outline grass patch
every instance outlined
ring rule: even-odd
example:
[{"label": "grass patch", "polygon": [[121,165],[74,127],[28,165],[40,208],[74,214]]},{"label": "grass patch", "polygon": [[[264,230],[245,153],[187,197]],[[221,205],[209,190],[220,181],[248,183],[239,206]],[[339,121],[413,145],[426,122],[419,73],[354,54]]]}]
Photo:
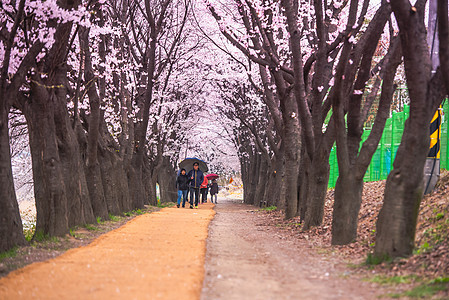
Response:
[{"label": "grass patch", "polygon": [[432,224],[424,231],[421,242],[419,243],[413,253],[419,255],[424,253],[431,252],[435,247],[441,243],[445,243],[449,238],[449,210],[440,210],[436,208],[433,211],[434,215],[428,218],[428,222]]},{"label": "grass patch", "polygon": [[362,264],[351,263],[347,263],[347,264],[346,266],[351,269],[357,269],[363,266],[363,262]]},{"label": "grass patch", "polygon": [[395,298],[399,298],[405,296],[411,298],[429,298],[442,291],[445,291],[449,289],[449,277],[439,277],[432,280],[423,283],[417,286],[411,290],[403,292],[404,293],[391,294],[388,296]]},{"label": "grass patch", "polygon": [[31,241],[35,233],[36,227],[35,229],[35,224],[33,224],[33,225],[27,228],[24,227],[23,232],[26,240],[29,242]]},{"label": "grass patch", "polygon": [[120,220],[120,217],[118,216],[113,215],[109,213],[109,219],[114,222],[115,222]]},{"label": "grass patch", "polygon": [[85,228],[90,231],[96,231],[100,230],[99,228],[91,224],[85,224],[84,227]]},{"label": "grass patch", "polygon": [[101,219],[102,218],[98,216],[97,215],[96,220],[98,224],[102,224],[105,222]]},{"label": "grass patch", "polygon": [[164,202],[162,203],[158,202],[157,207],[162,208],[168,207],[172,207],[175,206],[175,203],[171,202]]},{"label": "grass patch", "polygon": [[42,231],[40,230],[38,231],[36,231],[32,239],[33,240],[38,242],[49,241],[57,242],[59,241],[58,237],[54,236],[50,236]]},{"label": "grass patch", "polygon": [[144,212],[140,209],[136,209],[132,211],[134,213],[132,214],[139,215],[144,214]]},{"label": "grass patch", "polygon": [[143,211],[140,209],[136,209],[134,210],[129,212],[125,212],[124,215],[125,216],[130,217],[136,215],[141,215],[145,213],[145,211]]},{"label": "grass patch", "polygon": [[374,253],[369,253],[366,259],[365,264],[365,265],[370,266],[378,265],[384,262],[386,262],[388,263],[392,261],[391,257],[386,254],[384,255],[379,256],[372,254]]},{"label": "grass patch", "polygon": [[392,285],[405,284],[409,284],[419,280],[419,277],[415,275],[392,276],[383,275],[376,275],[373,277],[366,280],[368,281],[385,285]]},{"label": "grass patch", "polygon": [[277,210],[277,207],[275,206],[271,206],[267,207],[259,209],[261,211],[273,211]]},{"label": "grass patch", "polygon": [[439,212],[441,213],[437,213],[435,219],[435,220],[439,220],[443,219],[445,215],[443,214],[445,213]]},{"label": "grass patch", "polygon": [[17,249],[18,249],[17,247],[13,247],[13,248],[7,251],[3,252],[0,253],[0,263],[3,259],[7,258],[11,258],[16,256],[17,254]]}]

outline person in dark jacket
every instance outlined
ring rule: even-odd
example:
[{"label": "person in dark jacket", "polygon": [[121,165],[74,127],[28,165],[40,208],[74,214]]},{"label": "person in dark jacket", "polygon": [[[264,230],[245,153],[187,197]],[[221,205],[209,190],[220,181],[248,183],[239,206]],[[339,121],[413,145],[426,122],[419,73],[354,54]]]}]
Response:
[{"label": "person in dark jacket", "polygon": [[202,171],[199,169],[199,165],[196,161],[193,165],[193,170],[192,170],[188,173],[190,192],[190,207],[192,210],[193,206],[193,201],[195,198],[195,207],[198,208],[199,199],[200,187],[204,180],[204,176]]},{"label": "person in dark jacket", "polygon": [[217,204],[217,195],[219,191],[218,183],[217,183],[215,179],[214,179],[211,184],[210,186],[211,202],[214,203],[214,195],[215,197],[215,204]]},{"label": "person in dark jacket", "polygon": [[178,191],[177,207],[179,208],[180,207],[181,199],[181,197],[183,201],[182,203],[182,207],[185,207],[185,204],[189,187],[188,185],[189,183],[189,178],[186,174],[186,170],[185,169],[181,169],[181,171],[177,178],[176,183],[176,184]]}]

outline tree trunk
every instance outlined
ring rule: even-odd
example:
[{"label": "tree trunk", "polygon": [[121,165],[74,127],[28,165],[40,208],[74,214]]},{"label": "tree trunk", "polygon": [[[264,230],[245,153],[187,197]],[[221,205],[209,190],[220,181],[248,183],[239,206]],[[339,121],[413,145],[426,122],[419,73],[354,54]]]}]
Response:
[{"label": "tree trunk", "polygon": [[[30,146],[33,164],[33,171],[37,216],[36,233],[42,233],[50,235],[63,235],[67,233],[69,226],[85,223],[87,217],[83,207],[90,206],[90,200],[88,196],[84,197],[85,175],[83,170],[76,137],[69,120],[66,106],[67,98],[67,65],[65,59],[67,53],[72,25],[71,21],[59,24],[54,35],[54,43],[42,62],[38,64],[38,70],[32,75],[31,95],[24,107],[24,112],[27,119],[30,136]],[[62,8],[71,9],[79,6],[79,1],[57,1]],[[39,74],[48,74],[47,78],[42,78]]]},{"label": "tree trunk", "polygon": [[1,106],[0,117],[0,238],[0,252],[6,251],[17,245],[25,245],[26,242],[23,233],[23,229],[17,201],[14,186],[11,162],[10,149],[8,122],[8,115],[6,109]]},{"label": "tree trunk", "polygon": [[36,233],[49,234],[50,236],[67,234],[69,230],[67,201],[63,169],[59,154],[54,117],[55,102],[57,101],[54,91],[50,90],[48,94],[44,87],[40,86],[36,86],[33,90],[33,98],[31,99],[30,108],[25,110],[28,126],[30,138],[30,147],[32,158],[35,197],[37,217],[36,228]]},{"label": "tree trunk", "polygon": [[[143,175],[143,183],[145,192],[144,203],[144,204],[149,205],[157,205],[156,186],[157,185],[152,186],[152,174],[157,170],[153,168],[149,158],[146,156],[145,158],[144,156]],[[176,181],[176,176],[175,179]]]},{"label": "tree trunk", "polygon": [[122,162],[117,156],[117,155],[105,149],[99,152],[99,168],[101,172],[102,185],[101,188],[103,189],[107,212],[113,215],[119,215],[121,211],[131,211],[131,206],[128,205],[127,197],[129,193],[128,192],[127,181],[125,176],[124,178],[123,166],[119,164]]},{"label": "tree trunk", "polygon": [[119,190],[119,197],[120,211],[123,212],[127,212],[132,210],[132,202],[129,196],[130,195],[129,191],[128,180],[123,160],[121,159],[115,159],[117,160],[113,160],[113,167],[117,175],[114,179],[117,181],[117,185]]},{"label": "tree trunk", "polygon": [[285,173],[286,195],[285,193],[286,201],[286,209],[285,218],[288,219],[295,217],[297,213],[298,196],[297,191],[297,184],[299,168],[299,149],[298,140],[299,132],[298,119],[295,115],[297,110],[296,108],[296,104],[292,96],[289,95],[280,102],[285,102],[281,105],[284,124],[284,132],[283,137],[285,153]]},{"label": "tree trunk", "polygon": [[156,188],[157,182],[157,176],[148,176],[148,186],[149,200],[149,204],[155,206],[158,204],[157,201],[157,192]]},{"label": "tree trunk", "polygon": [[264,197],[267,184],[267,179],[268,167],[268,162],[264,156],[261,156],[261,160],[259,169],[258,170],[258,180],[255,193],[254,199],[252,204],[258,206],[262,206],[264,201]]},{"label": "tree trunk", "polygon": [[429,120],[424,115],[416,119],[409,118],[406,123],[402,140],[393,166],[394,168],[388,176],[384,196],[384,202],[378,218],[376,229],[376,238],[375,255],[380,258],[391,257],[404,257],[410,255],[414,249],[414,245],[416,226],[420,203],[423,195],[423,170],[428,149],[430,142],[428,126]]},{"label": "tree trunk", "polygon": [[431,75],[431,62],[428,50],[426,31],[424,23],[424,3],[417,2],[418,8],[412,7],[407,3],[392,1],[391,5],[399,27],[406,76],[410,99],[410,113],[409,118],[406,122],[401,142],[396,155],[392,170],[387,179],[383,205],[379,215],[376,227],[377,233],[376,237],[375,256],[382,258],[389,257],[401,257],[409,255],[413,252],[418,212],[423,193],[423,170],[430,143],[429,132],[429,124],[432,117],[445,94],[442,87],[441,74]]},{"label": "tree trunk", "polygon": [[351,144],[351,160],[339,161],[340,172],[335,189],[335,197],[332,226],[332,244],[337,245],[347,244],[353,242],[357,236],[357,232],[358,216],[362,200],[363,178],[380,141],[385,124],[389,114],[392,99],[395,88],[394,81],[396,70],[401,61],[401,54],[398,41],[393,44],[385,58],[380,76],[383,80],[382,91],[374,124],[369,136],[359,151],[362,132],[353,129],[347,137],[347,142]]},{"label": "tree trunk", "polygon": [[89,47],[89,29],[81,27],[79,31],[80,47],[84,55],[84,78],[88,85],[87,92],[89,98],[90,112],[88,126],[88,135],[86,163],[86,176],[90,198],[95,216],[100,217],[103,219],[108,219],[108,212],[106,204],[100,166],[98,160],[98,143],[100,132],[101,117],[100,104],[100,98],[97,91],[96,84],[96,79],[94,75]]},{"label": "tree trunk", "polygon": [[255,196],[258,180],[258,174],[259,176],[258,169],[259,169],[261,156],[255,153],[249,161],[249,172],[248,177],[249,177],[248,181],[249,181],[247,198],[244,198],[244,202],[248,204],[253,204],[254,202]]},{"label": "tree trunk", "polygon": [[300,171],[298,175],[298,214],[300,217],[301,222],[304,222],[305,220],[307,206],[307,202],[308,184],[310,176],[310,161],[309,157],[304,153],[306,153],[304,148],[302,148],[301,151],[300,167]]},{"label": "tree trunk", "polygon": [[324,216],[324,206],[328,185],[330,168],[329,161],[330,149],[319,149],[315,155],[313,160],[310,164],[310,171],[309,176],[307,179],[307,203],[305,217],[304,228],[308,229],[314,226],[318,226],[322,224]]},{"label": "tree trunk", "polygon": [[176,176],[176,172],[170,162],[170,157],[163,157],[162,167],[158,168],[159,172],[157,174],[157,179],[160,188],[161,202],[177,202]]},{"label": "tree trunk", "polygon": [[[66,98],[65,92],[58,96],[59,101],[55,103],[54,120],[59,148],[58,150],[65,184],[64,186],[67,199],[68,216],[69,228],[77,225],[96,222],[93,212],[88,190],[84,167],[78,142],[77,135],[72,127],[65,103],[60,100]],[[75,126],[81,127],[78,121]]]},{"label": "tree trunk", "polygon": [[246,199],[249,198],[249,189],[250,185],[249,170],[249,163],[244,158],[240,157],[240,161],[242,178],[244,193],[244,201],[246,204]]},{"label": "tree trunk", "polygon": [[281,153],[278,158],[274,157],[272,160],[268,178],[268,184],[266,189],[264,198],[268,206],[276,206],[280,209],[285,210],[285,197],[281,197],[286,194],[284,193],[285,187],[283,180],[283,158]]},{"label": "tree trunk", "polygon": [[[16,197],[12,170],[9,133],[9,116],[10,104],[8,101],[12,98],[10,95],[16,93],[18,88],[22,85],[23,79],[28,71],[31,63],[26,61],[34,60],[34,57],[24,58],[19,69],[26,66],[23,70],[23,76],[20,76],[20,82],[16,82],[17,87],[13,87],[9,86],[11,94],[7,95],[8,86],[7,88],[8,78],[13,82],[9,76],[8,71],[11,58],[11,53],[19,24],[22,23],[22,17],[25,5],[25,1],[21,0],[16,7],[15,18],[12,28],[8,28],[3,36],[2,51],[2,61],[0,65],[0,252],[8,250],[17,245],[24,245],[26,242],[23,233],[23,229],[20,214]],[[31,48],[27,55],[32,53]],[[39,51],[43,46],[39,46]],[[17,72],[14,76],[19,76]]]},{"label": "tree trunk", "polygon": [[144,206],[144,202],[145,190],[143,184],[143,167],[141,162],[138,162],[139,159],[137,155],[134,155],[132,159],[131,164],[128,168],[128,183],[131,200],[133,204],[133,209],[142,209]]},{"label": "tree trunk", "polygon": [[357,233],[358,216],[361,204],[363,187],[363,178],[356,178],[354,172],[351,171],[347,172],[340,172],[339,176],[337,180],[335,189],[333,214],[332,223],[332,245],[344,245],[356,241]]}]

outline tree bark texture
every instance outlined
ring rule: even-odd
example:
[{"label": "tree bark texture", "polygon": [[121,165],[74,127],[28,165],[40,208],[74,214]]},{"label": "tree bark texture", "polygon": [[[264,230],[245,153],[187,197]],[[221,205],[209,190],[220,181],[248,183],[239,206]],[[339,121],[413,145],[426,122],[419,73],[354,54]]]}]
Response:
[{"label": "tree bark texture", "polygon": [[267,186],[267,180],[268,176],[267,176],[269,165],[269,164],[264,156],[261,156],[261,160],[260,165],[258,172],[258,181],[255,193],[254,201],[252,204],[257,206],[261,206],[263,204],[264,200],[265,191]]},{"label": "tree bark texture", "polygon": [[0,236],[2,237],[0,240],[0,252],[6,251],[17,245],[24,245],[26,242],[23,233],[22,223],[17,202],[14,185],[11,163],[8,122],[8,114],[5,107],[0,107],[1,111],[0,112]]},{"label": "tree bark texture", "polygon": [[[14,87],[14,81],[17,81],[17,75],[25,76],[18,71],[14,77],[10,80],[13,86],[7,87],[8,77],[8,72],[12,50],[17,31],[22,20],[22,16],[24,11],[25,0],[21,0],[17,7],[14,23],[7,36],[3,36],[5,37],[2,49],[3,53],[3,57],[0,72],[0,238],[0,252],[6,251],[17,245],[24,245],[26,242],[23,233],[23,228],[16,196],[12,172],[8,118],[10,106],[9,99],[7,93],[8,87],[11,94],[16,93],[21,84],[23,79],[20,77],[20,82],[16,82]],[[29,70],[29,63],[26,56],[21,64],[20,69],[25,73]],[[31,49],[28,54],[32,53]]]},{"label": "tree bark texture", "polygon": [[409,118],[406,122],[401,142],[396,155],[392,170],[387,179],[383,205],[378,218],[376,229],[376,237],[375,256],[383,258],[388,257],[401,257],[410,255],[413,251],[418,213],[420,204],[423,194],[423,170],[430,142],[429,133],[429,122],[436,109],[441,102],[445,93],[441,93],[444,85],[435,83],[438,73],[431,77],[431,62],[426,39],[426,28],[424,24],[425,1],[418,1],[413,8],[408,1],[397,0],[390,2],[399,26],[406,78],[409,89],[410,103],[410,113]]},{"label": "tree bark texture", "polygon": [[332,221],[332,245],[344,245],[353,242],[357,236],[358,213],[360,209],[363,186],[363,179],[357,178],[353,172],[343,175],[340,171],[340,175],[337,180],[335,190],[334,198],[335,198]]},{"label": "tree bark texture", "polygon": [[304,228],[308,229],[314,226],[318,226],[322,224],[324,216],[324,209],[325,199],[327,191],[330,171],[329,159],[330,153],[330,146],[325,149],[321,148],[316,152],[312,161],[307,163],[310,167],[308,174],[309,176],[305,179],[307,183],[305,187],[307,191],[307,195],[305,213]]},{"label": "tree bark texture", "polygon": [[177,200],[176,176],[176,172],[173,167],[170,161],[169,157],[164,156],[163,159],[162,164],[157,173],[157,179],[160,188],[161,202],[176,202]]},{"label": "tree bark texture", "polygon": [[67,233],[69,229],[68,218],[68,204],[62,163],[59,155],[54,116],[56,98],[55,94],[52,90],[49,95],[44,87],[40,86],[36,86],[33,90],[32,100],[29,111],[25,113],[27,120],[30,138],[30,147],[32,159],[35,198],[37,218],[36,223],[36,233],[41,233],[51,235],[63,235]]},{"label": "tree bark texture", "polygon": [[108,212],[106,203],[101,175],[101,170],[98,159],[98,143],[100,132],[101,115],[100,110],[100,98],[96,88],[97,79],[94,75],[89,47],[89,29],[84,28],[80,28],[79,33],[81,50],[84,55],[84,77],[86,84],[87,93],[89,98],[90,112],[88,126],[86,166],[86,176],[88,188],[94,215],[103,219],[108,219]]}]

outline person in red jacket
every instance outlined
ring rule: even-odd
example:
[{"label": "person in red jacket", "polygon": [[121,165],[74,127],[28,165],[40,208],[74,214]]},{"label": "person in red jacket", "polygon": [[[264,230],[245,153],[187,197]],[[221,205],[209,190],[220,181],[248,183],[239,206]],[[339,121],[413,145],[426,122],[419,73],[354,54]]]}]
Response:
[{"label": "person in red jacket", "polygon": [[204,176],[204,179],[200,187],[200,191],[202,198],[201,203],[205,203],[207,202],[208,186],[208,180],[206,176]]}]

